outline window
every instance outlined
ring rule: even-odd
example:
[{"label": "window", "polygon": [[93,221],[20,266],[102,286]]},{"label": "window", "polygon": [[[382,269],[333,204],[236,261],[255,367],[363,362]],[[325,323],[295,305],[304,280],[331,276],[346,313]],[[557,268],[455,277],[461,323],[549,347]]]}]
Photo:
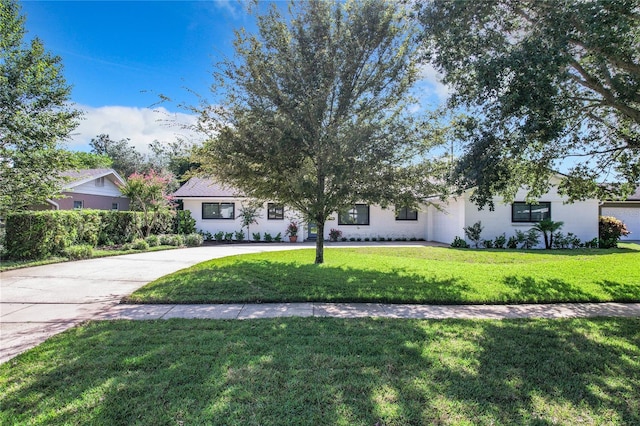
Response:
[{"label": "window", "polygon": [[235,203],[202,203],[202,219],[224,219],[235,220]]},{"label": "window", "polygon": [[283,220],[284,218],[284,206],[273,203],[268,203],[268,220]]},{"label": "window", "polygon": [[409,221],[417,221],[418,219],[418,214],[417,210],[415,210],[405,207],[401,208],[396,210],[396,220]]},{"label": "window", "polygon": [[347,211],[339,213],[338,224],[341,225],[369,225],[369,206],[365,204],[356,204],[354,207]]},{"label": "window", "polygon": [[116,211],[119,210],[119,203],[112,203],[111,211],[112,210]]},{"label": "window", "polygon": [[81,200],[79,201],[74,201],[73,204],[73,208],[76,209],[82,209],[83,207],[83,201]]},{"label": "window", "polygon": [[98,187],[104,187],[105,179],[104,177],[100,177],[95,180],[95,186]]},{"label": "window", "polygon": [[545,219],[551,219],[551,202],[541,202],[537,204],[531,204],[523,202],[514,202],[512,205],[512,222],[538,222]]}]

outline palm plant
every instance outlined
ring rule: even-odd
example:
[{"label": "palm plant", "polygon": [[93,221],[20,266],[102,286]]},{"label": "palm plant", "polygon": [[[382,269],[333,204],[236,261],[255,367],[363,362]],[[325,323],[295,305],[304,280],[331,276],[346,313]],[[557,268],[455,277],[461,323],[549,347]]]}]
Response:
[{"label": "palm plant", "polygon": [[551,249],[553,242],[553,234],[557,231],[563,226],[563,222],[559,221],[555,222],[550,219],[543,219],[531,228],[537,231],[543,235],[545,245],[545,249]]}]

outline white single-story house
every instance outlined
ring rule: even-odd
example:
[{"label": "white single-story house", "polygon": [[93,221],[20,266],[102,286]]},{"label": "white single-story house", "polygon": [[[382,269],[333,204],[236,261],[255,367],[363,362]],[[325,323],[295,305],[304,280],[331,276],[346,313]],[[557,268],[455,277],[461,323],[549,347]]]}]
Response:
[{"label": "white single-story house", "polygon": [[624,200],[620,201],[604,201],[600,207],[600,214],[603,216],[611,216],[616,218],[625,223],[626,227],[630,232],[628,236],[621,237],[621,241],[628,240],[640,240],[640,186],[634,193]]},{"label": "white single-story house", "polygon": [[[465,238],[464,228],[481,220],[483,228],[482,239],[492,239],[504,233],[507,238],[515,234],[516,230],[527,231],[539,220],[549,218],[554,221],[563,221],[564,225],[561,230],[565,234],[571,232],[583,241],[589,241],[598,236],[599,201],[595,199],[566,204],[565,199],[553,189],[535,204],[525,202],[526,191],[518,192],[515,202],[506,204],[496,197],[494,210],[480,210],[469,200],[471,192],[466,192],[445,202],[434,200],[433,204],[417,210],[388,208],[384,209],[377,205],[357,204],[347,211],[336,214],[326,222],[324,239],[328,239],[331,229],[340,229],[343,238],[412,239],[450,243],[457,237]],[[176,199],[182,200],[184,209],[190,211],[198,230],[211,233],[240,231],[242,224],[238,217],[240,209],[250,201],[232,189],[223,187],[211,180],[193,177],[173,194]],[[250,226],[250,233],[268,233],[274,236],[280,232],[283,237],[290,221],[299,222],[298,242],[317,238],[315,226],[303,223],[296,212],[274,203],[267,202],[263,206],[257,223]]]},{"label": "white single-story house", "polygon": [[63,185],[62,198],[51,199],[47,200],[49,208],[56,210],[87,209],[112,210],[128,210],[130,202],[128,198],[122,195],[120,188],[125,185],[125,181],[115,170],[107,168],[101,168],[97,169],[88,169],[64,172],[62,175],[69,180]]}]

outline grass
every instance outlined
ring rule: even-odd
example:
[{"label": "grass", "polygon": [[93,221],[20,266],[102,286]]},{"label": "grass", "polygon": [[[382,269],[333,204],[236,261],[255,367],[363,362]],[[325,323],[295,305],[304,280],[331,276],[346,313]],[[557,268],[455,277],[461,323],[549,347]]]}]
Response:
[{"label": "grass", "polygon": [[326,249],[324,265],[313,265],[313,250],[301,250],[244,255],[212,260],[161,278],[134,292],[126,301],[133,303],[229,303],[260,302],[357,302],[471,304],[498,303],[602,302],[609,301],[629,302],[640,301],[640,245],[629,244],[623,248],[608,250],[567,250],[549,251],[475,250],[434,247],[371,247]]},{"label": "grass", "polygon": [[[69,257],[59,256],[38,260],[9,260],[2,259],[0,262],[0,272],[10,270],[59,263],[70,261]],[[164,245],[162,246],[157,246],[144,250],[135,250],[131,249],[127,250],[121,249],[105,249],[99,248],[93,249],[93,253],[90,259],[130,254],[175,249],[180,247]]]},{"label": "grass", "polygon": [[0,366],[0,423],[34,425],[82,424],[102,425],[123,424],[158,425],[222,424],[227,425],[363,425],[452,424],[458,425],[521,424],[543,425],[556,424],[640,424],[640,319],[593,319],[489,321],[292,318],[245,321],[188,320],[92,322],[69,330]]}]

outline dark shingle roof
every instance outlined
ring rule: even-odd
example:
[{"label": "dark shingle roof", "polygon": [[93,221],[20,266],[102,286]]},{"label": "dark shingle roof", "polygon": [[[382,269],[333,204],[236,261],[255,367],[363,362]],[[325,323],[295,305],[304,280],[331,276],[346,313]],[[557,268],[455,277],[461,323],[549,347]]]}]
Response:
[{"label": "dark shingle roof", "polygon": [[173,195],[175,198],[198,197],[235,197],[242,196],[237,190],[220,185],[213,179],[193,177],[178,189]]}]

